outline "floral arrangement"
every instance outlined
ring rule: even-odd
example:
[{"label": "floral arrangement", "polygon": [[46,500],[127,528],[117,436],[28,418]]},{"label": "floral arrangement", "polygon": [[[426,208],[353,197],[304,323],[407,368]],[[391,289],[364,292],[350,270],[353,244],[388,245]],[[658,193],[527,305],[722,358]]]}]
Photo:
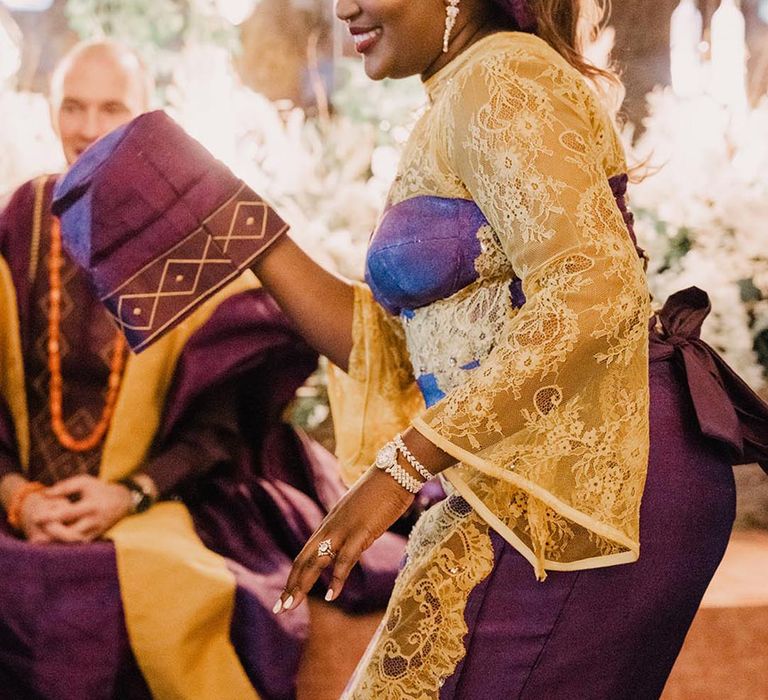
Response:
[{"label": "floral arrangement", "polygon": [[334,113],[309,119],[300,109],[276,104],[239,84],[225,52],[210,48],[186,52],[178,63],[168,95],[168,111],[199,141],[274,205],[292,226],[292,234],[312,256],[347,277],[361,279],[367,242],[381,210],[396,169],[400,148],[409,135],[408,127],[425,99],[419,79],[372,84],[364,76],[359,62],[343,58],[337,67],[338,90],[334,95]]},{"label": "floral arrangement", "polygon": [[647,161],[653,174],[630,188],[631,206],[635,214],[638,238],[650,255],[649,281],[656,300],[661,303],[671,292],[695,284],[709,293],[714,308],[703,328],[703,338],[720,351],[726,359],[756,390],[765,387],[768,369],[768,236],[764,223],[768,216],[768,97],[755,108],[741,113],[729,111],[707,96],[680,98],[667,89],[657,89],[648,96],[649,110],[644,132],[631,148],[634,162]]},{"label": "floral arrangement", "polygon": [[48,105],[44,97],[36,93],[16,92],[9,87],[0,85],[0,111],[3,127],[0,132],[0,208],[5,197],[27,180],[40,174],[60,172],[64,165],[64,160],[60,145],[51,126]]}]

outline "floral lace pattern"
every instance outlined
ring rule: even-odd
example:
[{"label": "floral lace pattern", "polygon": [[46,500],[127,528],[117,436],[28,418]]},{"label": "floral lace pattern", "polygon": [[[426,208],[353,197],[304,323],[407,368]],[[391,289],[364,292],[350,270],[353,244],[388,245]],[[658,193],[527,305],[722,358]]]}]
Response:
[{"label": "floral lace pattern", "polygon": [[350,486],[371,465],[379,448],[408,426],[415,415],[424,410],[424,401],[414,379],[412,366],[405,347],[405,335],[398,318],[390,316],[374,301],[370,289],[362,284],[355,284],[354,341],[347,374],[332,365],[328,366],[328,392],[336,433],[336,451],[343,480]]},{"label": "floral lace pattern", "polygon": [[[501,334],[513,309],[509,303],[509,279],[490,283],[474,284],[449,298],[415,310],[402,318],[408,350],[417,377],[428,373],[434,375],[440,388],[445,394],[464,381],[468,366],[488,356]],[[447,335],[444,330],[449,324],[454,332]]]},{"label": "floral lace pattern", "polygon": [[464,611],[469,593],[491,572],[494,556],[487,525],[462,498],[452,496],[425,513],[413,529],[406,554],[407,562],[397,581],[380,635],[368,653],[351,689],[343,697],[347,700],[374,698],[378,700],[424,700],[438,697],[440,687],[453,672],[464,655],[463,639],[468,630],[464,617]]},{"label": "floral lace pattern", "polygon": [[[479,280],[452,296],[417,311],[404,327],[405,335],[387,353],[387,372],[400,377],[402,369],[439,373],[446,396],[425,412],[413,413],[412,425],[459,463],[443,474],[474,511],[436,547],[421,534],[439,530],[431,519],[450,519],[445,509],[434,509],[411,539],[409,563],[396,586],[387,621],[349,698],[436,698],[440,680],[453,672],[466,629],[461,614],[470,591],[491,564],[487,540],[473,534],[472,523],[486,522],[529,560],[540,579],[548,570],[573,570],[635,561],[639,551],[639,509],[648,459],[648,325],[650,302],[644,272],[607,181],[627,168],[611,121],[582,77],[543,41],[529,34],[500,33],[480,40],[426,83],[432,103],[412,134],[389,198],[392,204],[417,195],[472,198],[485,215],[499,250],[478,259]],[[356,335],[354,373],[371,378],[370,366],[381,375],[381,359],[371,342],[373,327],[383,325],[384,311],[359,290],[360,305],[375,324]],[[337,439],[342,442],[363,432],[370,444],[390,439],[374,418],[348,431],[345,413],[337,414]],[[367,382],[367,395],[395,405],[405,397],[405,387]],[[506,287],[519,277],[527,303],[516,309]],[[452,372],[451,357],[458,364],[471,357],[479,361],[471,371]],[[449,573],[455,565],[473,573],[466,580]]]},{"label": "floral lace pattern", "polygon": [[[443,155],[437,160],[451,168],[488,219],[506,255],[507,263],[522,280],[527,303],[512,313],[509,298],[497,298],[504,308],[485,315],[506,320],[491,351],[437,404],[415,420],[413,425],[462,464],[447,474],[467,500],[532,561],[541,578],[546,568],[574,567],[637,558],[639,534],[638,516],[647,458],[647,320],[651,310],[643,271],[607,181],[625,167],[607,119],[585,81],[540,39],[507,34],[481,41],[449,78],[427,86],[434,98],[433,145]],[[473,332],[456,313],[444,313],[432,322],[432,336],[447,337]],[[494,288],[491,269],[476,284]],[[418,354],[405,328],[411,355]],[[403,163],[405,173],[415,168],[412,163]]]}]

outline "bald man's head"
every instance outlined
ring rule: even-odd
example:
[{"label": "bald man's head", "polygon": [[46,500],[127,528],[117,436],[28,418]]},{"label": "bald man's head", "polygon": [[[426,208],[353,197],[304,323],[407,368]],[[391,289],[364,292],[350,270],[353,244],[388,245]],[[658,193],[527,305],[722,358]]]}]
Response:
[{"label": "bald man's head", "polygon": [[148,109],[152,89],[151,82],[143,63],[135,53],[112,39],[80,43],[64,56],[53,73],[50,86],[51,111],[54,128],[59,136],[67,162],[72,164],[87,147],[100,138]]}]

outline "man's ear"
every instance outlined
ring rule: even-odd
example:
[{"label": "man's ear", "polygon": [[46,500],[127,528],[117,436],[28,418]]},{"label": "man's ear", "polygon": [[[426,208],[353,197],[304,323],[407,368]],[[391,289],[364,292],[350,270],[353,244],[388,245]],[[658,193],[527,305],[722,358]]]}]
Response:
[{"label": "man's ear", "polygon": [[54,132],[59,139],[61,138],[58,122],[58,115],[60,107],[60,100],[57,100],[53,94],[50,94],[48,101],[48,110],[50,123]]}]

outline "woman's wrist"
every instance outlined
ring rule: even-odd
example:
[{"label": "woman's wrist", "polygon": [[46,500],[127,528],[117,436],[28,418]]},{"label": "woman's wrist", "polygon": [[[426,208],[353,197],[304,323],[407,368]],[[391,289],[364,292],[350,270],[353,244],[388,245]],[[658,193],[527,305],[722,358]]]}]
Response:
[{"label": "woman's wrist", "polygon": [[420,433],[414,427],[409,427],[400,436],[406,448],[413,456],[432,476],[436,476],[446,469],[455,465],[457,461],[453,456],[443,451]]},{"label": "woman's wrist", "polygon": [[[408,434],[399,434],[379,450],[374,465],[379,469],[385,472],[406,491],[415,496],[428,481],[456,462],[452,457],[435,446],[414,430],[409,428]],[[425,464],[421,457],[414,454],[414,450],[418,450],[419,455],[429,455],[430,462]]]}]

